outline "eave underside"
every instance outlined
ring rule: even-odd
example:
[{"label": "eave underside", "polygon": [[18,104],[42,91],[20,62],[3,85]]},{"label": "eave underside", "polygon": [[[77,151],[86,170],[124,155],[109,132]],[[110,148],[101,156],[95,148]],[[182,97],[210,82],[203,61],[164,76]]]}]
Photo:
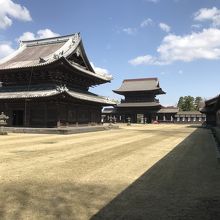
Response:
[{"label": "eave underside", "polygon": [[127,107],[132,108],[143,107],[147,107],[151,108],[154,107],[152,108],[156,107],[160,107],[162,106],[158,103],[154,102],[134,102],[132,103],[121,103],[117,105],[117,108],[129,108]]},{"label": "eave underside", "polygon": [[[46,76],[49,71],[54,77],[57,75],[52,73],[56,73],[60,72],[59,75],[63,78],[68,73],[70,78],[79,77],[80,77],[88,81],[90,86],[102,84],[108,82],[110,82],[110,78],[108,79],[105,77],[89,71],[82,68],[82,67],[72,64],[64,58],[57,60],[48,64],[44,64],[36,66],[30,67],[31,66],[26,67],[22,67],[13,69],[0,69],[0,78],[4,83],[4,78],[8,78],[8,80],[12,80],[16,78],[18,74],[19,79],[25,79],[26,75],[28,75],[30,79],[30,74],[31,74],[33,78],[35,74],[39,74],[39,79]],[[12,78],[11,75],[15,75]]]},{"label": "eave underside", "polygon": [[117,89],[119,90],[114,90],[112,91],[120,95],[124,95],[124,96],[133,94],[134,95],[142,94],[149,95],[149,94],[152,95],[159,95],[166,94],[162,89],[158,89],[150,90],[147,89],[143,90],[121,90]]},{"label": "eave underside", "polygon": [[32,87],[30,88],[25,89],[27,90],[22,90],[18,88],[10,88],[12,89],[6,88],[0,89],[0,101],[7,100],[31,99],[47,98],[52,97],[63,95],[69,96],[71,98],[89,102],[97,103],[101,105],[114,105],[115,103],[111,101],[104,97],[96,95],[92,93],[83,91],[71,90],[67,88],[63,87],[62,87],[43,89],[39,87]]}]

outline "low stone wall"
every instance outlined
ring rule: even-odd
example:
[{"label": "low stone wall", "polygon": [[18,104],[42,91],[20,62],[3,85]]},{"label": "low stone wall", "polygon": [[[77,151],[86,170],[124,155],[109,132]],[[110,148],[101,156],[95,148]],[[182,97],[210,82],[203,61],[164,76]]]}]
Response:
[{"label": "low stone wall", "polygon": [[88,126],[72,127],[54,128],[31,128],[13,127],[5,127],[4,130],[5,131],[9,133],[26,133],[45,134],[64,134],[62,135],[81,133],[91,132],[102,131],[112,129],[117,129],[120,127],[116,125],[110,125],[112,126],[106,125],[100,125],[98,126]]}]

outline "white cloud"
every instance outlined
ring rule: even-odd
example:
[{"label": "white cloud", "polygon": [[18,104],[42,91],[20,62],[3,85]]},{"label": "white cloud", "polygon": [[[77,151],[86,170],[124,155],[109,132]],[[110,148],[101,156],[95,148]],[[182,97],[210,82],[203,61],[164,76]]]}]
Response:
[{"label": "white cloud", "polygon": [[156,62],[155,58],[150,55],[146,55],[142,56],[139,56],[129,61],[129,63],[133,65],[133,66],[142,65],[147,65],[154,64]]},{"label": "white cloud", "polygon": [[37,39],[35,37],[35,34],[31,32],[25,32],[16,40],[18,41],[22,41],[33,40]]},{"label": "white cloud", "polygon": [[3,43],[1,44],[0,45],[0,59],[12,53],[13,51],[14,53],[14,49],[11,47],[10,43]]},{"label": "white cloud", "polygon": [[220,29],[212,28],[204,29],[200,32],[196,33],[194,32],[188,35],[182,36],[171,34],[167,35],[163,40],[160,46],[157,48],[158,56],[145,55],[137,57],[129,61],[130,64],[135,65],[139,65],[143,64],[148,65],[163,65],[170,64],[176,61],[190,62],[198,59],[215,60],[220,59]]},{"label": "white cloud", "polygon": [[164,23],[159,23],[159,27],[164,31],[166,32],[170,32],[171,28],[170,26]]},{"label": "white cloud", "polygon": [[[36,35],[34,33],[30,32],[26,32],[21,35],[17,40],[17,41],[21,41],[32,40],[44,38],[51,37],[59,36],[59,34],[53,32],[49,29],[45,29],[43,30],[39,30]],[[15,51],[11,46],[11,43],[9,42],[5,42],[7,43],[0,43],[0,59],[10,54]]]},{"label": "white cloud", "polygon": [[196,29],[201,29],[202,27],[202,25],[200,24],[195,24],[191,25],[191,28]]},{"label": "white cloud", "polygon": [[137,29],[135,28],[124,28],[123,31],[124,32],[128,34],[129,35],[135,35],[137,33]]},{"label": "white cloud", "polygon": [[54,32],[49,29],[42,29],[44,30],[39,30],[37,33],[37,38],[41,38],[39,39],[46,38],[50,38],[59,36],[59,34]]},{"label": "white cloud", "polygon": [[129,35],[136,35],[139,29],[142,28],[152,25],[153,25],[153,20],[149,18],[148,18],[144,20],[140,23],[140,26],[132,28],[130,27],[122,29],[122,31]]},{"label": "white cloud", "polygon": [[162,59],[162,60],[169,61],[173,61],[177,60],[184,61],[191,61],[197,59],[216,59],[220,58],[220,30],[218,29],[204,29],[204,30],[198,33],[193,33],[189,35],[183,36],[173,35],[169,35],[164,38],[162,43],[157,50],[157,51],[160,55]]},{"label": "white cloud", "polygon": [[93,62],[90,62],[91,65],[95,72],[99,74],[105,74],[109,75],[109,71],[106,69],[99,67],[95,66]]},{"label": "white cloud", "polygon": [[213,26],[215,27],[220,26],[220,10],[218,8],[214,7],[212,8],[202,8],[195,13],[194,16],[194,20],[199,21],[211,21]]},{"label": "white cloud", "polygon": [[150,18],[149,18],[145,19],[145,20],[141,22],[140,27],[144,28],[145,27],[152,25],[153,25],[153,20]]},{"label": "white cloud", "polygon": [[12,0],[0,0],[0,29],[4,29],[12,25],[13,21],[12,22],[12,18],[17,19],[23,21],[31,21],[32,19],[30,13],[26,7],[22,6],[19,4],[14,3]]},{"label": "white cloud", "polygon": [[44,30],[40,30],[36,33],[38,34],[35,34],[31,32],[25,32],[16,40],[19,41],[23,41],[32,40],[39,39],[48,38],[55,37],[59,36],[59,34],[54,32],[49,29],[42,29]]}]

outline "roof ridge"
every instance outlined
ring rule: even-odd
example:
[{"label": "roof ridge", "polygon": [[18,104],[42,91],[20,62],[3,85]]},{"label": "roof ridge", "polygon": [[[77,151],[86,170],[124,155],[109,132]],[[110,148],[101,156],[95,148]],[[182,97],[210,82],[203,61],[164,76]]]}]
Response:
[{"label": "roof ridge", "polygon": [[153,80],[158,81],[158,78],[156,77],[152,77],[150,78],[143,78],[129,79],[124,79],[123,82],[128,81],[141,81],[150,80],[148,81]]},{"label": "roof ridge", "polygon": [[74,33],[74,34],[59,36],[47,38],[39,39],[32,40],[20,41],[20,45],[26,44],[27,45],[37,45],[43,43],[57,43],[57,41],[60,42],[58,41],[63,41],[67,40],[65,41],[69,40],[70,37],[79,36],[80,36],[80,33]]}]

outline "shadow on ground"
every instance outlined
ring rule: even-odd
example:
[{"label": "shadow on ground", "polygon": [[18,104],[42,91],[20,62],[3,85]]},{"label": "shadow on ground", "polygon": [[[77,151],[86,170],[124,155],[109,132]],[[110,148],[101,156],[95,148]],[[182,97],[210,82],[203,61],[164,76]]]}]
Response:
[{"label": "shadow on ground", "polygon": [[95,213],[94,210],[98,210],[101,206],[100,205],[105,201],[108,196],[108,191],[105,187],[92,185],[80,185],[68,183],[52,184],[39,183],[34,182],[34,183],[24,181],[23,183],[16,182],[12,184],[1,185],[0,190],[0,195],[1,199],[0,204],[0,219],[3,220],[44,219],[58,220],[81,219],[87,219]]},{"label": "shadow on ground", "polygon": [[75,184],[71,182],[49,183],[34,180],[24,181],[3,182],[0,186],[0,220],[41,219],[51,219],[55,220],[72,219],[80,219],[105,220],[115,220],[119,219],[130,220],[188,220],[215,220],[220,219],[220,168],[215,158],[215,153],[210,142],[211,133],[206,129],[199,128],[189,136],[173,150],[116,197],[110,202],[106,204],[112,197],[113,186]]},{"label": "shadow on ground", "polygon": [[95,215],[90,219],[95,220],[111,220],[122,219],[127,220],[131,219],[156,220],[215,220],[220,219],[220,168],[215,157],[215,153],[212,144],[209,130],[199,128],[182,142],[177,147],[145,173],[125,190],[115,198]]}]

